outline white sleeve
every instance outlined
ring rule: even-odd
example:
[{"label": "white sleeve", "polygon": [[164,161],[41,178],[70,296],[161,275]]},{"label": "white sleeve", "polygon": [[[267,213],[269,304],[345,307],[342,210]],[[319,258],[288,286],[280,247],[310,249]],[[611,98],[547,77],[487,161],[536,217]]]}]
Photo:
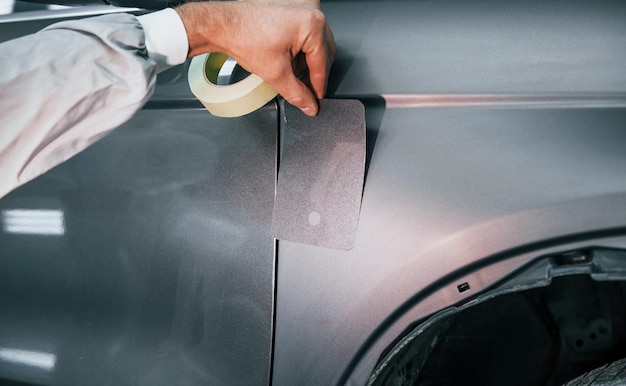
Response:
[{"label": "white sleeve", "polygon": [[157,63],[158,73],[168,68],[182,63],[186,60],[189,48],[187,36],[185,28],[177,12],[171,8],[167,8],[159,11],[139,16],[138,19],[142,26],[145,32],[145,42],[149,57]]},{"label": "white sleeve", "polygon": [[[152,94],[156,83],[157,61],[166,58],[160,64],[165,67],[184,62],[187,52],[187,39],[185,34],[183,47],[167,48],[160,44],[162,34],[148,39],[157,47],[150,58],[147,53],[142,23],[135,16],[127,14],[112,14],[98,17],[57,23],[37,33],[0,44],[0,56],[2,63],[0,76],[0,197],[76,154],[126,121],[145,104]],[[155,22],[160,16],[148,18],[147,29],[158,32]]]}]

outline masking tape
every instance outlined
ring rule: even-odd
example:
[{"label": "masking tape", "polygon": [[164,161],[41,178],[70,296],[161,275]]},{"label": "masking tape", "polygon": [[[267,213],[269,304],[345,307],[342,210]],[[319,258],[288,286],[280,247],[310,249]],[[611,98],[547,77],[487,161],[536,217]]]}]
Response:
[{"label": "masking tape", "polygon": [[276,90],[256,75],[252,74],[240,81],[229,85],[217,85],[218,74],[223,64],[229,57],[224,53],[210,53],[194,57],[191,62],[188,72],[188,81],[192,92],[208,110],[211,114],[222,117],[238,117],[252,112],[262,107],[277,95]]}]

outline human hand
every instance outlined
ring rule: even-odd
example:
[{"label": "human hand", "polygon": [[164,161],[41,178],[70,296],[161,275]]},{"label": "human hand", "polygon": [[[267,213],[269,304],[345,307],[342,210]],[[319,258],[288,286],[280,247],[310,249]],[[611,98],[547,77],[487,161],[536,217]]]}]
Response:
[{"label": "human hand", "polygon": [[[302,110],[306,115],[313,116],[319,111],[316,99],[324,97],[329,72],[335,55],[335,42],[331,31],[320,8],[318,0],[256,0],[233,2],[198,2],[188,3],[176,8],[186,28],[189,40],[189,57],[209,52],[224,52],[237,61],[239,65],[248,71],[256,74],[275,88],[288,102]],[[300,67],[308,68],[308,76],[303,77],[304,82],[297,77],[293,67],[299,73]],[[304,61],[294,61],[303,57]]]}]

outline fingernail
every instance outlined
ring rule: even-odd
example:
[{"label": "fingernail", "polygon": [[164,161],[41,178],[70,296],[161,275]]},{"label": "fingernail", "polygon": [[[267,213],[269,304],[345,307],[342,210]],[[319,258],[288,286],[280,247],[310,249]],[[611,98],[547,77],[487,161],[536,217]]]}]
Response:
[{"label": "fingernail", "polygon": [[302,107],[302,111],[305,115],[313,117],[314,116],[317,114],[317,111],[311,107],[308,106],[303,108]]}]

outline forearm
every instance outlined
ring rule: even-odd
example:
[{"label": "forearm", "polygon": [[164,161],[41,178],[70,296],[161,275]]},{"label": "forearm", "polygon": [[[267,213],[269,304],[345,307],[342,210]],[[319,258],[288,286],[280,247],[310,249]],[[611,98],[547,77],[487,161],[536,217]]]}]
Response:
[{"label": "forearm", "polygon": [[[288,101],[310,115],[317,114],[316,98],[323,97],[329,72],[335,53],[334,39],[316,0],[283,0],[263,4],[256,2],[214,2],[188,3],[176,8],[137,18],[131,15],[119,14],[59,23],[37,34],[0,44],[3,70],[0,74],[0,153],[0,197],[79,152],[127,120],[144,105],[153,92],[158,71],[183,62],[185,58],[208,52],[224,52],[236,59],[241,66],[268,82]],[[303,53],[309,71],[304,83],[295,76],[292,66],[297,55]]]},{"label": "forearm", "polygon": [[79,152],[128,119],[143,106],[154,90],[156,75],[156,63],[147,57],[142,28],[133,15],[109,15],[104,17],[59,23],[35,34],[1,44],[0,55],[3,59],[3,70],[0,74],[0,190],[0,197]]}]

